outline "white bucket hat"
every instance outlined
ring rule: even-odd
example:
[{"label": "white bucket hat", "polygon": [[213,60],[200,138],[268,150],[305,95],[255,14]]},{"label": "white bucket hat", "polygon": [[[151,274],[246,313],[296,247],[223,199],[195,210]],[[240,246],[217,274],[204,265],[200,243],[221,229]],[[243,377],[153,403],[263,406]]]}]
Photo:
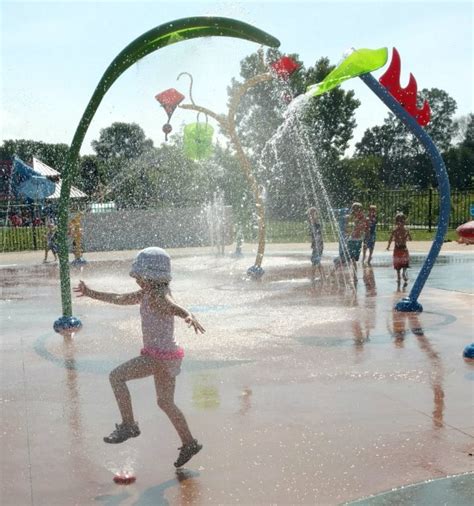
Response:
[{"label": "white bucket hat", "polygon": [[171,281],[171,272],[170,257],[164,249],[157,247],[148,247],[139,252],[132,264],[130,275],[134,277],[138,276],[152,280],[157,281],[167,282]]}]

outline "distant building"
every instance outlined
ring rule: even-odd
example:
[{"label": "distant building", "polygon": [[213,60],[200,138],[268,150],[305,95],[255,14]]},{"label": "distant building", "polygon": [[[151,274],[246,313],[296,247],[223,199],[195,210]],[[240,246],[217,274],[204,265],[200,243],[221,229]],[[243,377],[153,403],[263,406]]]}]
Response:
[{"label": "distant building", "polygon": [[[53,194],[46,198],[47,202],[53,203],[59,199],[62,182],[60,173],[37,158],[33,158],[29,165],[38,175],[44,176],[55,183],[56,188]],[[0,202],[7,202],[12,199],[10,189],[10,183],[13,164],[11,160],[2,160],[0,163]],[[87,198],[87,194],[75,187],[71,185],[70,198],[76,200],[76,202]]]},{"label": "distant building", "polygon": [[[38,159],[33,157],[32,166],[33,170],[41,175],[45,176],[55,182],[56,186],[55,192],[49,197],[45,200],[55,200],[59,199],[61,189],[62,181],[61,183],[60,173],[43,162]],[[77,188],[71,185],[70,196],[71,199],[82,199],[87,198],[87,194],[86,194]]]}]

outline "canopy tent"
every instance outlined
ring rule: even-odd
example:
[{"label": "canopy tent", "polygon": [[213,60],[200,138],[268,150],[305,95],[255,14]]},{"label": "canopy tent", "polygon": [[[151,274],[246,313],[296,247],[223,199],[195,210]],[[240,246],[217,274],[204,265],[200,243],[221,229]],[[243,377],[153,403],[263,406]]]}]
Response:
[{"label": "canopy tent", "polygon": [[15,155],[12,169],[10,187],[11,193],[16,199],[23,198],[30,201],[41,201],[52,195],[55,190],[55,183],[46,177],[38,173]]},{"label": "canopy tent", "polygon": [[[34,201],[42,200],[55,201],[59,199],[61,188],[61,173],[46,164],[37,158],[33,158],[31,163],[27,163],[15,156],[12,160],[4,160],[0,165],[0,201],[7,201],[11,199]],[[71,185],[70,196],[73,199],[82,199],[87,198],[87,194],[75,187]]]},{"label": "canopy tent", "polygon": [[[33,157],[33,163],[32,163],[34,171],[39,174],[55,181],[55,190],[53,194],[48,197],[48,200],[54,200],[59,199],[61,188],[62,183],[60,178],[61,174],[59,172],[38,159]],[[71,185],[70,198],[75,199],[87,198],[87,194],[86,194],[77,188]]]}]

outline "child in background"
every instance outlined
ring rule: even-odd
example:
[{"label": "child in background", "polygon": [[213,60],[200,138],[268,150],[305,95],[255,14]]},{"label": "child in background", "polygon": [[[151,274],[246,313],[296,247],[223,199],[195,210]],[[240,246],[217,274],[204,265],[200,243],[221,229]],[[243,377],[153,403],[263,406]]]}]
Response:
[{"label": "child in background", "polygon": [[57,259],[58,248],[57,241],[57,228],[54,224],[50,222],[47,226],[46,241],[45,250],[45,254],[43,263],[47,263],[47,260],[49,249],[53,254],[55,262]]},{"label": "child in background", "polygon": [[334,258],[334,271],[346,265],[348,260],[347,255],[347,243],[349,214],[347,214],[349,210],[345,208],[337,210],[338,226],[338,257]]},{"label": "child in background", "polygon": [[362,262],[364,265],[367,249],[369,252],[367,263],[370,267],[376,239],[376,230],[377,220],[376,205],[370,205],[366,222],[366,227],[363,248]]},{"label": "child in background", "polygon": [[104,438],[105,443],[120,443],[141,434],[133,413],[130,393],[126,383],[130,380],[154,376],[158,405],[166,414],[175,428],[182,442],[178,458],[174,465],[179,468],[201,450],[202,446],[192,435],[184,415],[176,405],[174,399],[176,377],[179,373],[184,352],[178,345],[174,337],[174,316],[180,317],[198,333],[206,332],[194,315],[174,301],[169,286],[171,276],[170,257],[162,248],[150,247],[141,251],[134,260],[130,274],[141,288],[136,292],[120,294],[101,292],[92,290],[82,280],[74,290],[81,296],[90,297],[94,299],[120,305],[140,304],[140,309],[144,347],[142,349],[140,355],[120,365],[110,373],[110,381],[123,420],[110,435]]},{"label": "child in background", "polygon": [[353,224],[352,231],[347,242],[348,253],[354,269],[355,274],[357,270],[357,263],[360,257],[360,254],[366,228],[366,221],[362,206],[359,202],[354,202],[351,207],[351,216]]},{"label": "child in background", "polygon": [[395,228],[390,235],[387,247],[387,251],[389,251],[392,241],[394,242],[393,259],[393,264],[394,268],[397,272],[397,284],[399,285],[401,281],[401,270],[405,287],[408,281],[407,270],[409,266],[409,252],[407,248],[407,241],[411,241],[411,236],[409,230],[405,228],[406,218],[404,214],[400,212],[395,216]]},{"label": "child in background", "polygon": [[315,280],[316,276],[316,269],[318,271],[322,281],[324,277],[321,262],[324,246],[321,226],[319,222],[318,212],[315,207],[312,207],[307,210],[310,228],[311,238],[311,244],[312,252],[311,256],[312,270],[312,279]]}]

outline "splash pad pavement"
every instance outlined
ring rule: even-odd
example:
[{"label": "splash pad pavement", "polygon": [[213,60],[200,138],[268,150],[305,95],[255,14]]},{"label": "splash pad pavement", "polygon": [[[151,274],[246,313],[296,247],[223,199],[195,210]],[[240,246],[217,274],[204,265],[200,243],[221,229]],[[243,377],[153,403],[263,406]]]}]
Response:
[{"label": "splash pad pavement", "polygon": [[[65,340],[51,329],[60,307],[57,268],[2,257],[2,391],[1,503],[6,505],[297,504],[341,504],[408,485],[422,483],[422,487],[401,489],[394,503],[384,495],[383,504],[403,504],[403,490],[409,490],[413,504],[437,504],[436,479],[452,476],[451,504],[467,504],[472,492],[474,437],[473,414],[473,365],[462,361],[462,348],[472,340],[472,291],[460,277],[473,269],[473,255],[445,253],[423,293],[424,312],[419,315],[393,312],[392,306],[403,294],[397,291],[389,254],[376,253],[373,269],[359,269],[356,292],[331,290],[310,284],[307,248],[271,247],[264,278],[258,282],[245,279],[248,258],[218,257],[198,251],[172,253],[174,278],[172,288],[175,298],[193,311],[208,331],[199,337],[177,322],[176,335],[187,352],[177,384],[177,400],[204,449],[177,473],[173,467],[179,442],[169,422],[156,405],[152,378],[130,382],[134,408],[143,434],[120,445],[107,445],[101,441],[120,419],[107,376],[112,368],[139,353],[141,341],[138,306],[118,307],[87,299],[74,300],[75,312],[85,326],[72,340]],[[123,291],[136,289],[128,274],[128,255],[118,252],[72,272],[73,284],[81,278],[100,290]],[[125,487],[112,482],[115,472],[132,472],[138,480]]]}]

